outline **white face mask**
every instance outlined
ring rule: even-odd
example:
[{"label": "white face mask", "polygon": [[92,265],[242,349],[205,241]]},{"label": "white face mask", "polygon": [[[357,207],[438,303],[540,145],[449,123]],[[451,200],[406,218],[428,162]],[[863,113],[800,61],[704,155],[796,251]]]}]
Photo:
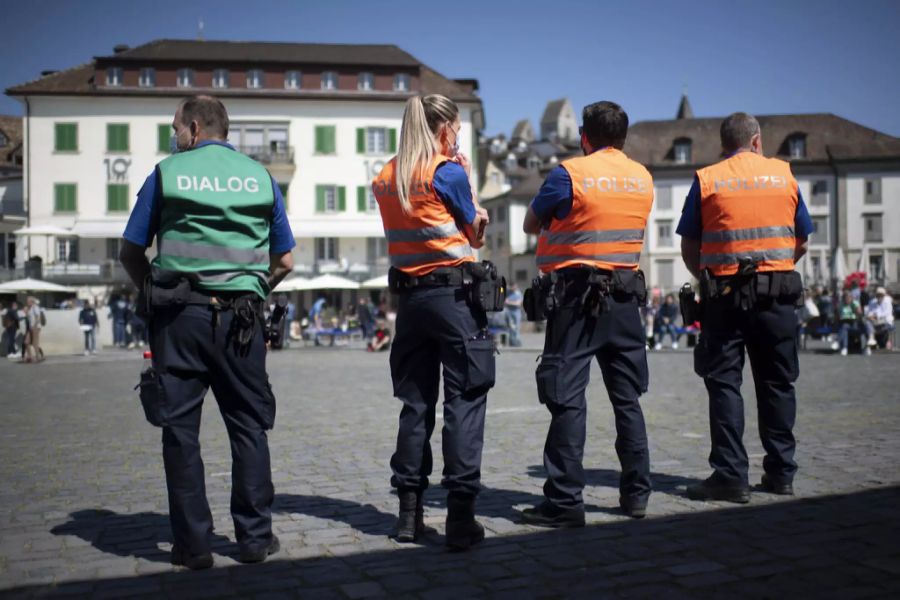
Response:
[{"label": "white face mask", "polygon": [[456,156],[458,154],[459,150],[459,136],[457,135],[454,143],[449,149],[449,156],[452,158]]}]

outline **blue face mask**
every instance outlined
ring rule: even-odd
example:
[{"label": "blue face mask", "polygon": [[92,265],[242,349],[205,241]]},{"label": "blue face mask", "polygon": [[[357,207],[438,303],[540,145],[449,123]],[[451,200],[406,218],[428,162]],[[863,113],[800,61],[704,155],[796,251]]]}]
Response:
[{"label": "blue face mask", "polygon": [[169,148],[170,154],[175,154],[181,151],[177,145],[177,141],[176,136],[172,135],[169,140]]},{"label": "blue face mask", "polygon": [[456,156],[459,151],[459,133],[456,133],[454,144],[449,148],[449,155],[451,158]]}]

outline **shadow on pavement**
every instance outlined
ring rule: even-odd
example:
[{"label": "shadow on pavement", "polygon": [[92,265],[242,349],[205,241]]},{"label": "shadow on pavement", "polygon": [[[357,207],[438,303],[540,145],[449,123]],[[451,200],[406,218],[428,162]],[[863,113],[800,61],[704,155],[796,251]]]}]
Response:
[{"label": "shadow on pavement", "polygon": [[[701,481],[700,479],[668,474],[651,472],[650,476],[653,491],[685,496],[685,487]],[[618,489],[619,483],[620,471],[609,469],[585,469],[585,475],[586,485],[591,486],[607,487]],[[546,471],[542,465],[532,465],[527,468],[527,474],[533,477],[546,479]]]},{"label": "shadow on pavement", "polygon": [[[300,559],[281,558],[258,565],[231,566],[198,573],[180,570],[159,574],[26,586],[2,591],[3,597],[126,597],[131,595],[197,597],[243,597],[270,592],[307,598],[356,598],[420,593],[427,598],[507,597],[511,598],[606,597],[684,598],[689,597],[766,598],[793,597],[898,597],[900,588],[900,487],[894,486],[849,494],[711,510],[643,520],[595,524],[582,529],[534,532],[489,538],[470,553],[452,554],[439,547],[424,546],[402,549]],[[74,519],[78,526],[63,526],[56,531],[91,537],[118,523],[117,543],[125,544],[129,530],[149,517],[106,514],[105,518]],[[162,515],[149,515],[150,529],[162,528]],[[387,518],[372,514],[373,531],[387,523]],[[308,499],[292,500],[280,499],[281,510],[295,500],[302,508]],[[323,502],[318,511],[328,506],[340,513],[340,506]],[[111,541],[112,552],[122,554]],[[135,534],[146,536],[139,526]]]},{"label": "shadow on pavement", "polygon": [[352,501],[313,495],[304,495],[276,493],[272,509],[272,513],[297,513],[342,522],[365,534],[372,535],[389,535],[396,521],[396,515],[382,512],[372,505],[368,504],[361,504]]}]

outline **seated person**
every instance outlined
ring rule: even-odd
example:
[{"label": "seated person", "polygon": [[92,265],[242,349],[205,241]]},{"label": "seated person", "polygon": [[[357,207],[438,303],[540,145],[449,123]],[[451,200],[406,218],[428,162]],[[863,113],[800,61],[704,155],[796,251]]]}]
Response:
[{"label": "seated person", "polygon": [[375,329],[372,337],[367,347],[368,352],[376,352],[388,350],[391,342],[391,334],[384,320],[379,319],[376,323]]},{"label": "seated person", "polygon": [[661,349],[663,340],[666,334],[670,335],[672,349],[678,349],[678,329],[676,324],[676,320],[679,313],[679,309],[672,294],[667,294],[663,303],[659,308],[655,321],[657,325],[657,341],[655,347],[656,350]]},{"label": "seated person", "polygon": [[866,330],[867,338],[866,354],[871,354],[871,347],[877,346],[876,337],[883,338],[885,345],[889,343],[887,334],[894,329],[894,322],[893,305],[891,297],[887,295],[884,287],[878,287],[875,294],[875,298],[871,299],[865,310],[865,317],[863,321]]},{"label": "seated person", "polygon": [[838,313],[840,325],[838,335],[838,342],[841,356],[846,356],[848,351],[849,334],[858,335],[859,331],[858,326],[858,322],[862,315],[862,310],[859,304],[852,296],[849,290],[845,290],[842,295]]}]

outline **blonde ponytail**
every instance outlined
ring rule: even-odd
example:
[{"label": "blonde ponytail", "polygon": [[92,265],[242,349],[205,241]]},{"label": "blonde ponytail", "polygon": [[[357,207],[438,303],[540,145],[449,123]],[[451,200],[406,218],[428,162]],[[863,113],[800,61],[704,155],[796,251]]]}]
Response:
[{"label": "blonde ponytail", "polygon": [[413,181],[423,180],[426,170],[440,150],[435,135],[443,123],[454,123],[459,114],[458,107],[447,97],[436,94],[425,96],[414,96],[407,101],[403,116],[396,165],[396,184],[402,210],[406,213],[411,212],[410,189]]}]

